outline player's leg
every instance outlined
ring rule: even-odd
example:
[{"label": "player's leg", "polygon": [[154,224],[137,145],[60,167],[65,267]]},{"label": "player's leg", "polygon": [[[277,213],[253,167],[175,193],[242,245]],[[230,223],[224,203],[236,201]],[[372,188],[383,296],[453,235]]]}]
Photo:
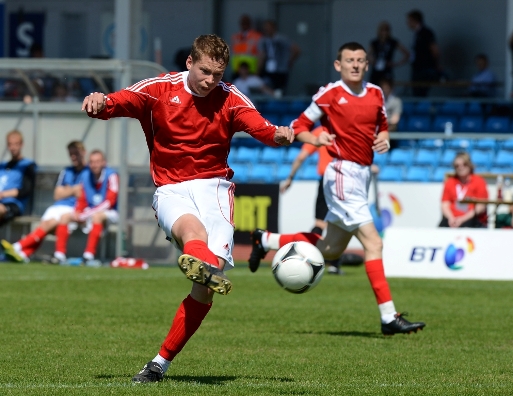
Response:
[{"label": "player's leg", "polygon": [[55,230],[56,241],[55,245],[54,258],[58,261],[56,262],[62,263],[66,261],[67,245],[68,240],[70,234],[68,225],[72,222],[72,213],[67,213],[62,215],[57,226]]},{"label": "player's leg", "polygon": [[99,242],[101,238],[107,218],[107,211],[102,211],[100,212],[94,213],[90,220],[91,222],[90,230],[88,236],[86,246],[83,255],[83,259],[86,261],[94,260]]},{"label": "player's leg", "polygon": [[396,333],[409,333],[423,328],[425,324],[421,322],[411,323],[405,320],[404,317],[397,313],[392,298],[389,286],[385,276],[382,257],[383,243],[373,223],[369,222],[360,226],[356,231],[355,235],[362,244],[364,248],[366,272],[370,282],[376,298],[381,317],[383,335],[392,335]]}]

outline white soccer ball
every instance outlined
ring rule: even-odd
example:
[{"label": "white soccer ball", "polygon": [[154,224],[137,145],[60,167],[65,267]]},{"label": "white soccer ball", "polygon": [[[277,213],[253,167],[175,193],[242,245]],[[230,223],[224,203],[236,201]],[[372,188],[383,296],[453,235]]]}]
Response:
[{"label": "white soccer ball", "polygon": [[279,285],[289,292],[297,294],[304,293],[316,286],[323,276],[325,266],[323,257],[320,251],[313,245],[307,242],[301,241],[289,243],[280,248],[276,253],[272,262],[272,270],[274,277]]}]

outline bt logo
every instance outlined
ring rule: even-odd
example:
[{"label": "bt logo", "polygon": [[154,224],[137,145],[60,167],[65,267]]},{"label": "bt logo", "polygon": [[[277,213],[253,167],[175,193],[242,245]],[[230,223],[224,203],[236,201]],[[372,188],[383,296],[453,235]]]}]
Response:
[{"label": "bt logo", "polygon": [[[376,228],[378,233],[382,234],[384,230],[388,227],[392,225],[394,217],[401,215],[403,210],[400,202],[396,196],[390,193],[385,195],[384,204],[381,210],[381,216],[377,215],[376,205],[374,203],[370,205],[371,214],[372,214]],[[380,199],[383,201],[383,198]]]},{"label": "bt logo", "polygon": [[[466,253],[472,253],[475,249],[475,244],[469,237],[458,237],[454,242],[449,244],[445,250],[444,257],[444,264],[451,270],[459,270],[463,268],[461,261],[462,261]],[[439,252],[445,249],[442,247],[437,247],[415,246],[412,250],[409,261],[418,263],[423,262],[434,262]]]}]

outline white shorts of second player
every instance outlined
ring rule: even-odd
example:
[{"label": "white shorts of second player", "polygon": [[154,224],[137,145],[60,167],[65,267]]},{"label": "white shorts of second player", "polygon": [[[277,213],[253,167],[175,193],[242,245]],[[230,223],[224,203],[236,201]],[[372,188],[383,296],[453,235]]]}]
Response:
[{"label": "white shorts of second player", "polygon": [[175,222],[182,216],[186,214],[191,214],[197,217],[205,227],[208,237],[208,247],[215,255],[226,260],[225,271],[234,267],[232,255],[234,225],[233,222],[233,208],[235,184],[221,178],[213,178],[211,179],[201,179],[186,181],[176,184],[172,184],[159,187],[154,194],[153,205],[159,225],[164,231],[168,239],[180,250],[182,249],[173,238],[171,230]]},{"label": "white shorts of second player", "polygon": [[324,176],[324,192],[328,210],[325,220],[347,231],[352,232],[362,225],[373,222],[368,203],[368,192],[370,184],[371,176],[370,166],[365,166],[349,161],[334,159],[326,168]]},{"label": "white shorts of second player", "polygon": [[45,211],[41,218],[42,221],[50,220],[53,219],[57,221],[59,221],[63,215],[67,214],[72,213],[74,212],[74,208],[73,206],[61,205],[50,205]]}]

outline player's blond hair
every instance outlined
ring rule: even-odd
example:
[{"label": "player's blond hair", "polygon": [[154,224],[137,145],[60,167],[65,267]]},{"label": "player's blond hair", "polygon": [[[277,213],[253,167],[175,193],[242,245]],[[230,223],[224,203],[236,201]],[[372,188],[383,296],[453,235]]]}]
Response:
[{"label": "player's blond hair", "polygon": [[22,133],[18,130],[11,130],[11,131],[7,133],[6,137],[6,141],[12,136],[18,136],[21,140],[22,144],[23,142],[23,137]]},{"label": "player's blond hair", "polygon": [[460,159],[464,161],[465,165],[466,165],[470,168],[470,172],[473,174],[474,173],[474,169],[475,167],[471,159],[470,155],[466,152],[458,152],[455,157],[453,161],[453,167],[456,160]]},{"label": "player's blond hair", "polygon": [[191,50],[191,57],[194,62],[199,61],[204,54],[215,61],[227,66],[229,63],[230,56],[229,47],[225,41],[218,36],[214,34],[208,35],[202,35],[196,38],[193,43]]},{"label": "player's blond hair", "polygon": [[76,149],[80,151],[85,151],[85,147],[82,141],[71,141],[67,146],[67,150]]}]

